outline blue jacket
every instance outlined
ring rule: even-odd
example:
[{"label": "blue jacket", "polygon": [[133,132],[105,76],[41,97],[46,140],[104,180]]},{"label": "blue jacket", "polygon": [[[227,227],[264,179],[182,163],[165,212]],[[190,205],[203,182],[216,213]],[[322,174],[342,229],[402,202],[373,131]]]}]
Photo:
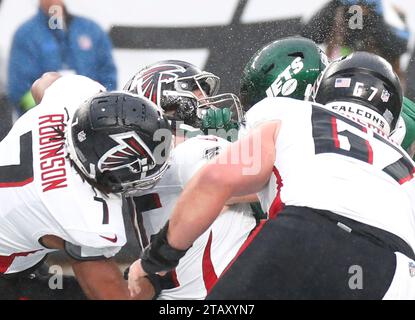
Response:
[{"label": "blue jacket", "polygon": [[116,89],[116,70],[112,56],[112,44],[107,34],[93,21],[77,16],[68,15],[68,31],[57,29],[49,29],[49,17],[40,9],[36,15],[18,28],[14,36],[9,62],[8,75],[8,93],[10,101],[17,105],[25,94],[30,90],[32,83],[44,73],[50,71],[58,71],[66,69],[74,70],[78,74],[89,77],[99,82],[109,90]]}]

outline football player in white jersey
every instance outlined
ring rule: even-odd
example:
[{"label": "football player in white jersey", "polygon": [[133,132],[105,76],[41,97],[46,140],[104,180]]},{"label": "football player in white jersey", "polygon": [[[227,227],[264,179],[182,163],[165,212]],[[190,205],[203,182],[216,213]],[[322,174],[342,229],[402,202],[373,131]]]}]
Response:
[{"label": "football player in white jersey", "polygon": [[[138,72],[125,88],[132,92],[143,94],[153,99],[170,116],[170,120],[184,123],[184,127],[175,126],[175,147],[169,164],[169,168],[159,181],[150,189],[144,190],[136,189],[127,200],[132,210],[142,249],[148,245],[152,235],[157,234],[166,223],[184,187],[198,169],[228,146],[230,142],[218,137],[201,135],[183,141],[188,132],[200,132],[201,120],[200,108],[216,106],[218,101],[227,101],[229,106],[238,100],[236,96],[229,94],[216,95],[220,79],[210,73],[204,72],[187,62],[170,60],[156,63]],[[215,221],[196,241],[174,270],[163,277],[154,274],[149,277],[154,288],[150,288],[148,298],[169,299],[204,299],[221,274],[246,243],[257,222],[247,204],[237,204],[219,209],[218,213],[222,212]],[[141,296],[147,287],[145,279],[140,279]]]},{"label": "football player in white jersey", "polygon": [[[246,112],[244,116],[245,120],[238,133],[240,137],[244,136],[250,123],[249,118],[258,111],[252,110],[252,106],[267,97],[289,97],[294,99],[303,100],[307,97],[315,81],[328,64],[328,60],[325,54],[312,40],[297,36],[275,40],[257,50],[244,67],[240,84],[240,95],[243,108]],[[258,202],[251,203],[251,207],[257,215],[266,218],[269,214],[263,210]]]},{"label": "football player in white jersey", "polygon": [[[143,123],[148,127],[169,125],[149,100],[126,93],[104,93],[105,89],[98,83],[82,76],[71,76],[57,77],[49,74],[34,85],[34,92],[40,104],[20,118],[0,145],[0,218],[0,281],[4,291],[10,283],[10,293],[15,289],[17,297],[29,288],[12,288],[14,282],[2,279],[19,278],[25,271],[35,268],[50,252],[62,249],[72,258],[72,268],[87,297],[95,299],[130,298],[127,286],[117,265],[111,258],[119,251],[126,241],[121,205],[121,197],[116,194],[130,188],[138,178],[142,181],[143,175],[135,166],[141,165],[136,136],[142,133]],[[115,167],[110,158],[111,152],[125,152],[120,165]],[[158,165],[147,171],[147,178],[157,174],[161,169]],[[44,290],[49,290],[46,282]]]},{"label": "football player in white jersey", "polygon": [[[275,214],[276,218],[269,220],[247,248],[221,278],[208,297],[212,299],[415,299],[415,217],[414,213],[415,199],[414,163],[402,148],[387,137],[395,128],[402,106],[402,92],[398,78],[387,61],[370,53],[356,52],[329,65],[315,86],[315,103],[284,98],[268,98],[253,106],[258,110],[256,118],[251,118],[250,134],[229,147],[216,158],[202,168],[190,181],[179,199],[168,224],[153,238],[142,259],[132,270],[136,275],[169,270],[217,217],[217,212],[229,197],[258,191],[262,206]],[[247,164],[240,160],[236,163],[229,160],[242,149],[253,150],[259,146],[255,161]],[[259,169],[252,175],[252,165],[260,163]],[[130,289],[135,290],[135,283],[130,282]]]}]

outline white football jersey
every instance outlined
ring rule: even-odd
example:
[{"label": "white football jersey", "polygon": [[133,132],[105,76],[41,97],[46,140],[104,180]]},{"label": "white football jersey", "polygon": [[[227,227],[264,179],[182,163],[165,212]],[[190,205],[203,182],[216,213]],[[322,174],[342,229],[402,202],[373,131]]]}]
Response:
[{"label": "white football jersey", "polygon": [[79,176],[68,160],[64,139],[58,131],[63,131],[68,121],[78,106],[88,98],[97,93],[105,90],[100,84],[85,77],[72,75],[60,78],[46,90],[44,98],[40,104],[23,115],[15,124],[10,132],[0,144],[0,273],[14,273],[30,268],[44,258],[47,253],[53,251],[41,245],[38,240],[45,235],[53,235],[64,239],[68,245],[67,249],[76,258],[103,256],[110,257],[117,253],[126,242],[120,197],[113,195],[107,197],[95,190]]},{"label": "white football jersey", "polygon": [[[273,215],[281,208],[281,204],[297,206],[303,206],[330,211],[346,217],[390,232],[400,237],[415,250],[415,196],[414,163],[401,147],[383,135],[381,131],[358,120],[353,114],[371,116],[359,105],[339,102],[324,106],[287,98],[266,98],[249,110],[247,117],[248,130],[266,121],[278,119],[282,121],[276,144],[276,156],[274,170],[267,186],[258,194],[263,208]],[[381,119],[371,118],[371,123],[381,123]],[[346,110],[349,115],[340,115],[337,111]]]},{"label": "white football jersey", "polygon": [[[245,204],[234,205],[223,211],[207,231],[199,237],[181,260],[174,272],[176,287],[172,289],[163,290],[158,299],[204,299],[207,293],[246,241],[250,233],[256,227],[256,221],[249,206]],[[211,136],[200,136],[186,140],[173,150],[170,167],[156,185],[150,190],[134,193],[134,203],[137,214],[136,227],[140,233],[140,238],[144,248],[149,242],[150,236],[158,232],[168,220],[184,187],[200,167],[229,144],[226,140]]]}]

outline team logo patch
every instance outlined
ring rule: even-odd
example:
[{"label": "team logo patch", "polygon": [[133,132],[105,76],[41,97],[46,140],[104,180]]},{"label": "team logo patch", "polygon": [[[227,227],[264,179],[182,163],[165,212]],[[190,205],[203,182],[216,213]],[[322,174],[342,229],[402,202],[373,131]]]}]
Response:
[{"label": "team logo patch", "polygon": [[144,142],[134,131],[125,133],[110,135],[110,138],[117,142],[118,144],[103,155],[98,163],[98,169],[102,172],[106,170],[112,171],[125,168],[129,168],[131,172],[142,174],[141,178],[145,177],[147,172],[156,166],[156,161],[153,155]]},{"label": "team logo patch", "polygon": [[161,87],[162,83],[169,83],[174,81],[179,77],[177,73],[184,73],[185,69],[179,65],[171,64],[166,64],[150,68],[144,71],[142,76],[137,79],[137,87],[140,88],[143,95],[148,98],[157,105],[160,105],[161,91]]},{"label": "team logo patch", "polygon": [[219,154],[220,148],[219,146],[215,146],[217,147],[210,148],[205,150],[204,154],[204,158],[208,160],[212,159],[213,158],[217,155]]},{"label": "team logo patch", "polygon": [[266,91],[266,95],[269,97],[276,97],[281,94],[284,96],[288,96],[295,92],[298,82],[293,77],[298,74],[304,67],[303,59],[300,57],[296,57],[291,64],[287,66],[285,70],[281,73],[278,76],[268,89]]},{"label": "team logo patch", "polygon": [[86,134],[83,130],[79,132],[77,136],[79,142],[82,142],[86,140]]},{"label": "team logo patch", "polygon": [[409,262],[409,273],[411,277],[415,277],[415,264],[413,262]]}]

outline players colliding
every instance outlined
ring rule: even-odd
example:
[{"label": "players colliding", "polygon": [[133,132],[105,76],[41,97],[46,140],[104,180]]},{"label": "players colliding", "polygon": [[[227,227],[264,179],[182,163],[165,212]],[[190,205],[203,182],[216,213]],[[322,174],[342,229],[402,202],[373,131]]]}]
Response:
[{"label": "players colliding", "polygon": [[[158,101],[160,107],[170,122],[173,130],[174,144],[169,167],[157,183],[150,190],[131,190],[126,195],[127,211],[133,218],[138,240],[143,249],[148,246],[152,236],[161,230],[169,218],[171,212],[185,186],[201,166],[215,158],[230,145],[229,141],[218,136],[216,129],[223,129],[227,135],[230,128],[238,126],[238,109],[231,104],[238,105],[240,118],[243,114],[238,98],[232,94],[218,94],[219,78],[184,61],[170,60],[158,62],[143,68],[131,79],[125,89]],[[139,298],[176,299],[203,299],[247,240],[250,233],[257,227],[257,222],[247,203],[233,203],[218,209],[221,213],[216,222],[198,238],[191,250],[181,260],[177,268],[163,276],[157,275],[129,280],[139,282],[140,291]],[[216,135],[204,135],[207,129],[212,129]],[[150,91],[149,81],[155,81]],[[159,71],[169,69],[167,75]],[[244,151],[247,157],[253,153]],[[231,116],[234,111],[236,116]],[[246,161],[252,162],[251,158]]]},{"label": "players colliding", "polygon": [[[37,230],[49,230],[35,235],[23,251],[7,246],[7,229],[0,233],[0,256],[19,256],[10,264],[2,267],[3,273],[15,273],[36,265],[50,250],[63,249],[77,262],[74,266],[83,289],[90,298],[130,298],[126,284],[110,260],[126,242],[125,231],[121,213],[121,197],[126,196],[126,211],[133,219],[140,246],[145,250],[141,260],[131,265],[129,283],[132,296],[139,299],[203,299],[212,289],[217,299],[231,297],[235,281],[223,280],[216,292],[214,287],[225,271],[234,263],[265,224],[241,199],[245,196],[257,202],[256,191],[267,217],[276,217],[287,203],[289,214],[302,215],[304,210],[289,210],[300,204],[311,208],[309,218],[325,227],[330,225],[311,214],[314,209],[332,211],[334,215],[340,213],[334,202],[343,203],[336,193],[326,199],[309,183],[320,180],[319,188],[330,195],[331,182],[334,165],[325,160],[334,157],[340,163],[344,156],[384,169],[378,179],[392,179],[408,188],[411,177],[405,168],[413,168],[406,156],[388,166],[387,158],[373,157],[382,154],[401,155],[401,149],[377,135],[388,137],[396,133],[401,102],[393,100],[400,95],[375,83],[376,77],[368,79],[374,90],[361,85],[366,74],[359,69],[359,80],[349,79],[344,69],[347,64],[340,62],[342,77],[326,73],[327,57],[311,40],[295,37],[275,41],[258,51],[246,65],[241,81],[241,103],[235,94],[219,94],[220,78],[183,61],[167,60],[142,68],[126,85],[123,92],[106,92],[96,83],[87,83],[84,77],[62,78],[38,92],[41,105],[20,119],[11,133],[0,145],[1,150],[7,150],[12,144],[32,142],[33,152],[28,156],[20,152],[21,165],[33,158],[32,171],[12,171],[15,182],[0,174],[0,195],[7,199],[28,193],[32,206],[40,205],[30,219],[25,216],[25,208],[3,207],[1,213],[14,219],[29,219]],[[361,213],[354,225],[369,224],[369,228],[389,224],[386,230],[403,239],[398,249],[410,258],[413,241],[406,229],[393,223],[384,215],[375,218],[382,221],[375,223],[365,220],[369,208],[360,209],[346,202],[339,219],[346,224],[354,211]],[[373,63],[375,71],[388,65],[374,57],[358,56],[353,61]],[[240,262],[229,270],[242,270],[246,279],[260,279],[255,270],[242,268]],[[158,249],[169,251],[169,262],[157,260]],[[64,104],[59,98],[69,86],[75,89]],[[91,276],[89,265],[96,260],[98,272]],[[45,196],[31,198],[33,185]],[[343,90],[348,94],[340,103],[334,98]],[[303,229],[311,243],[319,238]],[[30,126],[33,137],[24,138],[25,128]],[[379,112],[387,102],[396,109]],[[315,165],[312,170],[304,170],[304,162]],[[2,151],[2,165],[11,159]],[[22,226],[12,234],[30,232]],[[193,214],[203,222],[194,226]],[[279,254],[283,255],[288,245],[279,247]],[[155,271],[173,269],[164,276]],[[203,215],[205,205],[209,210],[209,219]],[[270,297],[268,292],[257,292],[259,296]],[[386,205],[374,211],[385,213]],[[277,291],[273,298],[285,297]],[[69,203],[64,209],[56,203]],[[288,269],[281,276],[291,277]],[[390,185],[397,197],[402,195]],[[293,235],[283,232],[287,240]],[[299,101],[313,98],[316,102]],[[274,256],[265,254],[272,262]],[[51,217],[46,224],[44,216]],[[76,219],[69,213],[76,212]]]}]

